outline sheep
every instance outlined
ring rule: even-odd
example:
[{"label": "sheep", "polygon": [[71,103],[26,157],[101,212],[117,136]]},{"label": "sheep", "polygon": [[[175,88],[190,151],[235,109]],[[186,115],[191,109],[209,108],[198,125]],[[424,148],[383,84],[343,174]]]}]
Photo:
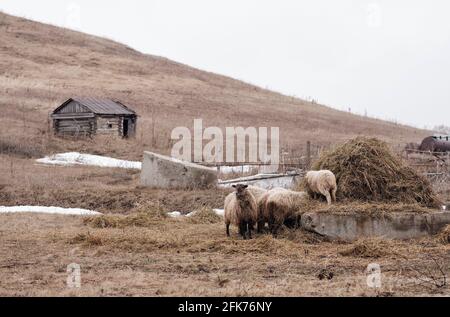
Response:
[{"label": "sheep", "polygon": [[331,171],[327,170],[323,170],[319,171],[310,171],[306,174],[305,178],[306,186],[308,193],[315,198],[316,194],[321,194],[325,196],[327,200],[328,205],[331,205],[333,201],[336,202],[336,196],[337,188],[336,177]]},{"label": "sheep", "polygon": [[260,196],[259,200],[257,200],[258,210],[257,231],[258,233],[262,233],[263,230],[265,226],[265,224],[269,222],[269,215],[267,207],[267,201],[270,194],[275,192],[276,191],[280,190],[282,191],[287,189],[281,188],[276,188],[265,192],[265,193]]},{"label": "sheep", "polygon": [[257,209],[258,213],[257,220],[257,232],[261,234],[265,226],[265,224],[269,222],[269,217],[266,206],[267,204],[267,200],[270,194],[270,191],[268,191],[262,195],[257,203]]},{"label": "sheep", "polygon": [[230,236],[230,232],[229,228],[232,223],[239,228],[239,232],[245,240],[247,231],[249,239],[252,239],[251,232],[257,220],[257,203],[255,197],[248,189],[248,185],[233,185],[236,191],[228,195],[225,200],[224,213],[224,217],[226,228],[226,233],[229,238]]},{"label": "sheep", "polygon": [[258,203],[262,196],[268,192],[268,190],[256,186],[250,185],[248,187],[248,191],[250,191],[254,196]]},{"label": "sheep", "polygon": [[258,230],[260,232],[267,221],[269,224],[269,229],[272,234],[276,235],[278,230],[281,225],[294,222],[295,225],[298,225],[298,212],[307,197],[306,192],[298,192],[281,188],[276,188],[264,195],[259,205]]}]

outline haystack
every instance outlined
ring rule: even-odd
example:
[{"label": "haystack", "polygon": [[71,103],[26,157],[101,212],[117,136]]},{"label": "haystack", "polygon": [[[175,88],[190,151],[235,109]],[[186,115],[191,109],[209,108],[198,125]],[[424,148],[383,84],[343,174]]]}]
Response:
[{"label": "haystack", "polygon": [[338,186],[337,199],[343,201],[383,202],[394,203],[419,204],[426,207],[438,208],[440,203],[429,182],[426,178],[420,175],[413,169],[405,164],[390,151],[386,143],[375,138],[357,137],[338,147],[333,150],[323,154],[313,166],[313,170],[327,169],[332,171],[336,175]]},{"label": "haystack", "polygon": [[450,225],[447,225],[447,226],[443,228],[438,237],[441,242],[445,244],[450,244]]}]

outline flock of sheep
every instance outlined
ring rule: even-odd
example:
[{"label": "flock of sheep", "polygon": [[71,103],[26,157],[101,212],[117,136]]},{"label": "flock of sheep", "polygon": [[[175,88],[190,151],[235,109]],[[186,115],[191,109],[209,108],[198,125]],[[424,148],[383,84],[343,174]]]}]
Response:
[{"label": "flock of sheep", "polygon": [[325,196],[329,205],[336,200],[337,183],[335,175],[331,171],[325,170],[321,171],[311,171],[306,174],[305,179],[305,183],[308,193],[289,190],[282,188],[276,188],[268,191],[258,187],[239,184],[232,187],[236,190],[226,197],[224,206],[225,212],[224,218],[225,222],[227,235],[230,236],[230,225],[232,224],[239,228],[239,234],[245,239],[252,239],[252,231],[257,224],[257,232],[260,233],[265,230],[266,223],[268,223],[270,232],[275,236],[279,228],[284,224],[298,224],[298,213],[299,207],[304,202],[308,195],[315,199],[319,195]]}]

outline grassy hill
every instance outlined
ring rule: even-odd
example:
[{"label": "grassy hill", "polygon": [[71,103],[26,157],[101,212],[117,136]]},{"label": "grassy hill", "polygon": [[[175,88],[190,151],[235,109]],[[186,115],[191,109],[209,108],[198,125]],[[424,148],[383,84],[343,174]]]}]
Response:
[{"label": "grassy hill", "polygon": [[[302,148],[308,139],[314,144],[326,146],[359,135],[377,136],[395,145],[402,145],[407,142],[421,140],[428,132],[410,127],[355,115],[270,91],[230,78],[199,70],[164,58],[140,53],[124,45],[105,39],[0,13],[0,109],[2,113],[0,129],[0,149],[37,156],[43,152],[67,150],[82,150],[132,158],[139,157],[143,149],[154,150],[165,153],[169,152],[170,145],[169,140],[171,130],[178,126],[192,127],[194,118],[202,118],[205,126],[280,126],[282,148]],[[66,99],[75,95],[85,95],[118,99],[138,112],[140,117],[137,138],[129,141],[64,141],[53,138],[49,130],[48,114]]]}]

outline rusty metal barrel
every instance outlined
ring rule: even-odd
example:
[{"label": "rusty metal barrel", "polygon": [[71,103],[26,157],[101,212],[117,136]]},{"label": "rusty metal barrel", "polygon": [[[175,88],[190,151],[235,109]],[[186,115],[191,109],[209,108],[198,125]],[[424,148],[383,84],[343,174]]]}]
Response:
[{"label": "rusty metal barrel", "polygon": [[422,142],[419,148],[420,151],[441,152],[450,152],[450,136],[432,136],[425,138]]}]

